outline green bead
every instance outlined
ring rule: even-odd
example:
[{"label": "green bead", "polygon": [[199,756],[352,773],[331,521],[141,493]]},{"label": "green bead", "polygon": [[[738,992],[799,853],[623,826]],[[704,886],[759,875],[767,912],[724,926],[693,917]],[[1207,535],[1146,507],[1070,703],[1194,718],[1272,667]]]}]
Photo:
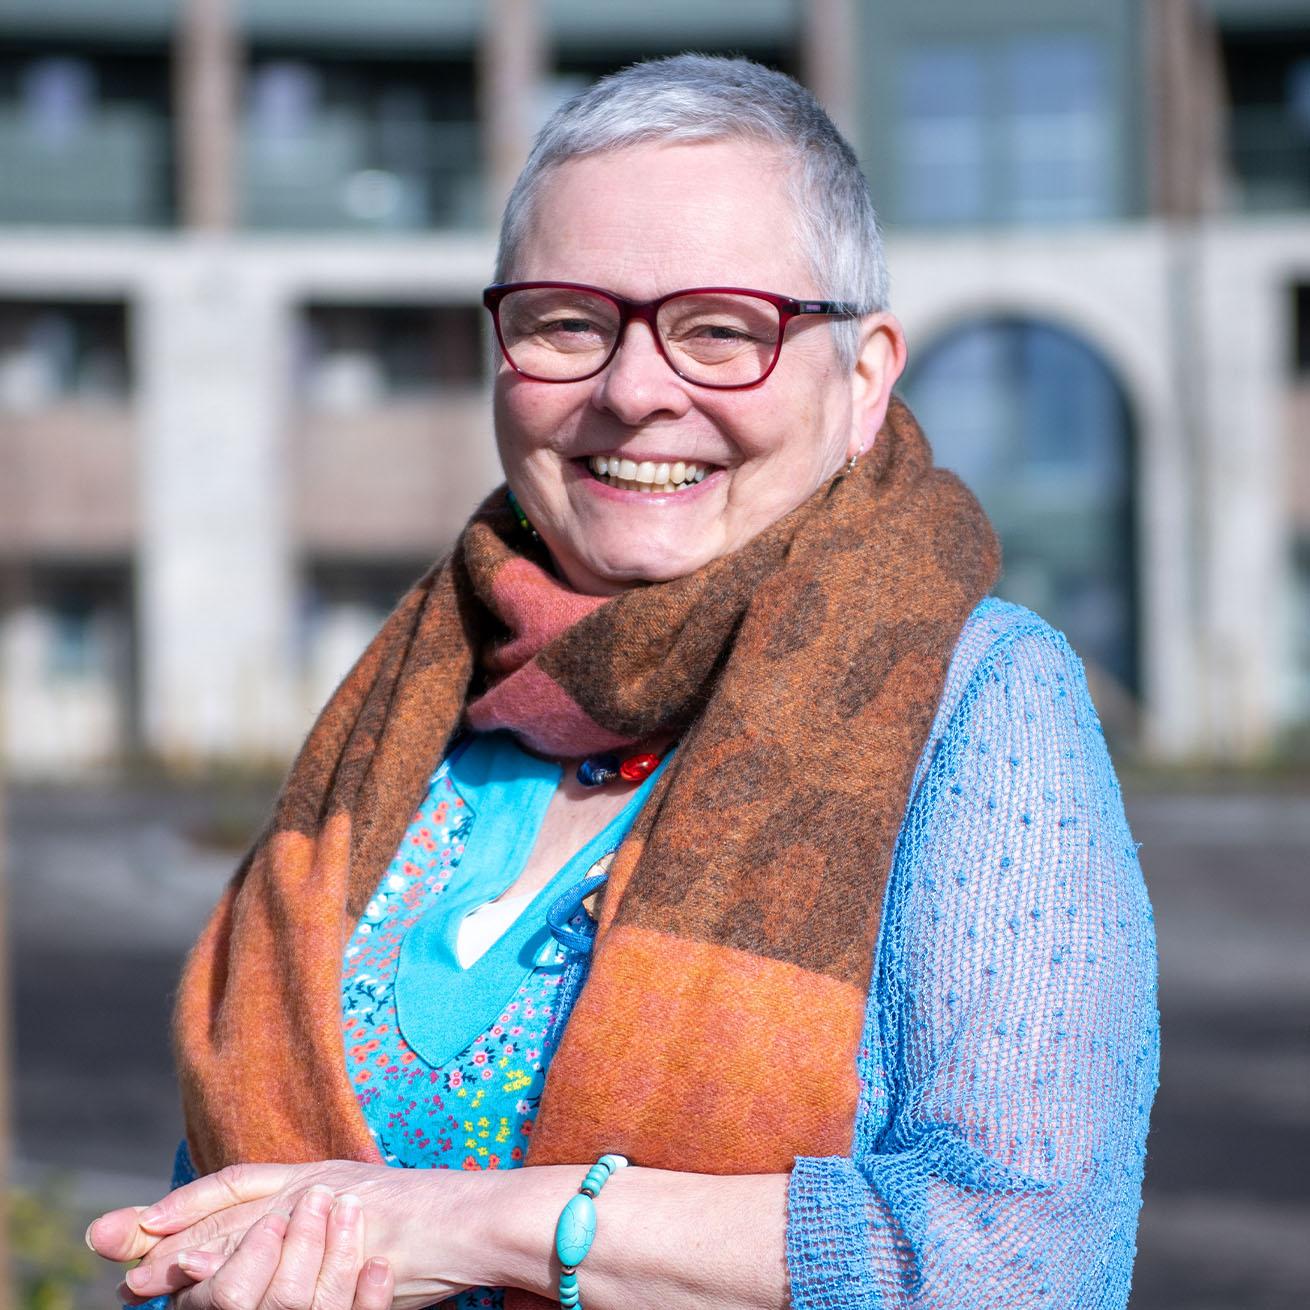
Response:
[{"label": "green bead", "polygon": [[599,1162],[607,1165],[611,1171],[613,1171],[626,1166],[627,1162],[625,1158],[619,1155],[611,1153],[606,1153],[601,1157]]},{"label": "green bead", "polygon": [[562,1265],[575,1267],[579,1265],[589,1250],[596,1232],[597,1220],[595,1205],[591,1197],[583,1193],[578,1193],[571,1198],[560,1214],[556,1232],[556,1253]]},{"label": "green bead", "polygon": [[580,1301],[580,1294],[576,1287],[569,1291],[561,1290],[558,1298],[559,1304],[563,1307],[575,1307],[579,1305]]}]

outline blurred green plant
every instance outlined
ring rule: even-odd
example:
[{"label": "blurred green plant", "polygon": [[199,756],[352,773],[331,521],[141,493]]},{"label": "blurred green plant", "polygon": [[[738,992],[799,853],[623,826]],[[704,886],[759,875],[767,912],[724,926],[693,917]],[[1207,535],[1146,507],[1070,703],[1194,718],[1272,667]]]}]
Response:
[{"label": "blurred green plant", "polygon": [[10,1246],[17,1306],[22,1310],[74,1310],[78,1290],[94,1280],[96,1260],[84,1244],[74,1210],[61,1183],[51,1181],[36,1191],[11,1187],[7,1199]]}]

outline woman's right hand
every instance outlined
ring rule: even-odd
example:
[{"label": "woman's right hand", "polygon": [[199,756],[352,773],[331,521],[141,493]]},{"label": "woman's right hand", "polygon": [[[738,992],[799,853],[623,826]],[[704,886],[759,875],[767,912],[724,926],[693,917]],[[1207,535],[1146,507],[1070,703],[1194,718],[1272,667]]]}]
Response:
[{"label": "woman's right hand", "polygon": [[[290,1212],[270,1211],[248,1229],[233,1251],[225,1253],[196,1248],[179,1251],[174,1258],[179,1278],[190,1279],[171,1294],[176,1310],[390,1310],[395,1278],[388,1262],[380,1257],[365,1259],[362,1203],[349,1192],[335,1198],[329,1187],[315,1186],[304,1193]],[[143,1301],[124,1283],[118,1291],[128,1304]]]}]

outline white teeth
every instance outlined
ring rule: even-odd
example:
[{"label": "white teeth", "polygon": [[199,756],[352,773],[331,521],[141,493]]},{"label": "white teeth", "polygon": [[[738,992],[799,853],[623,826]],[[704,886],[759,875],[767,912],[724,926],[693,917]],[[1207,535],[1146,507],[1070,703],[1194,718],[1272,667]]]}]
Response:
[{"label": "white teeth", "polygon": [[680,460],[675,462],[635,461],[614,456],[600,456],[589,457],[588,464],[594,474],[609,485],[647,492],[670,494],[700,482],[707,476],[707,468]]}]

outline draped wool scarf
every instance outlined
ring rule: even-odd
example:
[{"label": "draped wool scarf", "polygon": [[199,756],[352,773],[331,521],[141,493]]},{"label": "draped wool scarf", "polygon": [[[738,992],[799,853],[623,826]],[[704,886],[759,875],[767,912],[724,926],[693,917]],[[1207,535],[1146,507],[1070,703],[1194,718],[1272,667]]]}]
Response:
[{"label": "draped wool scarf", "polygon": [[962,624],[999,574],[999,546],[981,507],[955,476],[933,466],[929,446],[907,408],[895,399],[869,454],[741,548],[680,579],[631,589],[602,602],[570,592],[511,514],[502,488],[473,516],[452,554],[409,590],[323,710],[288,776],[268,825],[236,873],[186,962],[175,1009],[175,1041],[190,1152],[202,1173],[236,1161],[379,1160],[346,1071],[339,1006],[343,949],[455,733],[468,727],[509,726],[537,751],[565,751],[582,736],[600,747],[680,735],[680,746],[612,862],[588,977],[549,1068],[527,1162],[586,1164],[613,1150],[644,1166],[720,1174],[788,1171],[796,1156],[849,1153],[859,1090],[856,1063],[886,880],[908,793]]}]

